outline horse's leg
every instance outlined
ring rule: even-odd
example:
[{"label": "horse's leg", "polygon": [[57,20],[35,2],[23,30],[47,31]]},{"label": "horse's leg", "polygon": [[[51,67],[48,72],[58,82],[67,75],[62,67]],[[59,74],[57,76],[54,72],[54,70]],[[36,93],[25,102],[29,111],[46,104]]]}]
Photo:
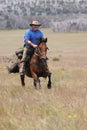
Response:
[{"label": "horse's leg", "polygon": [[30,69],[32,77],[34,80],[34,82],[33,83],[36,89],[39,88],[41,88],[40,81],[40,80],[34,70],[35,65],[33,68],[30,64]]},{"label": "horse's leg", "polygon": [[36,89],[36,80],[34,79],[33,83]]},{"label": "horse's leg", "polygon": [[51,73],[49,71],[48,76],[48,83],[47,86],[49,90],[51,87]]},{"label": "horse's leg", "polygon": [[40,79],[38,78],[36,79],[34,79],[34,85],[37,90],[39,88],[40,90],[41,86],[40,83]]},{"label": "horse's leg", "polygon": [[34,80],[34,82],[33,82],[36,89],[39,88],[41,88],[40,81],[40,80],[37,75],[36,73],[31,71],[32,77]]},{"label": "horse's leg", "polygon": [[20,75],[21,81],[22,86],[25,86],[25,81],[24,83],[25,75]]},{"label": "horse's leg", "polygon": [[41,88],[40,79],[38,77],[36,82],[37,86],[37,90],[39,88],[40,89]]}]

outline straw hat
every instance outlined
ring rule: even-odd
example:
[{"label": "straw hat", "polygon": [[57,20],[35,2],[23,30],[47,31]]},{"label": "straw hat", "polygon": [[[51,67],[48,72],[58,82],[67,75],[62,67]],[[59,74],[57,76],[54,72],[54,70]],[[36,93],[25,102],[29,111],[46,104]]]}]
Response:
[{"label": "straw hat", "polygon": [[42,25],[38,22],[40,21],[32,21],[33,22],[29,25],[31,26],[33,25],[40,26]]}]

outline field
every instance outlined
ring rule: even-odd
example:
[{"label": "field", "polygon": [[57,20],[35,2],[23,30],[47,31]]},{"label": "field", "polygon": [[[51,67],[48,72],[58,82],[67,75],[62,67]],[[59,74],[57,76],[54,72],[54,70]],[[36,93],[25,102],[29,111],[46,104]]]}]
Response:
[{"label": "field", "polygon": [[21,87],[19,74],[9,74],[7,71],[6,66],[10,64],[7,59],[13,56],[15,52],[18,48],[22,47],[23,43],[23,37],[25,30],[8,30],[0,31],[0,130],[87,130],[87,33],[83,32],[84,33],[57,33],[53,32],[49,29],[42,29],[45,35],[48,39],[48,43],[47,43],[49,48],[48,55],[47,53],[49,59],[48,62],[49,68],[52,73],[52,88],[50,89],[47,88],[47,79],[45,79],[41,78],[41,84],[42,88],[40,90],[36,90],[33,86],[33,80],[27,77],[26,78],[26,84],[25,89]]}]

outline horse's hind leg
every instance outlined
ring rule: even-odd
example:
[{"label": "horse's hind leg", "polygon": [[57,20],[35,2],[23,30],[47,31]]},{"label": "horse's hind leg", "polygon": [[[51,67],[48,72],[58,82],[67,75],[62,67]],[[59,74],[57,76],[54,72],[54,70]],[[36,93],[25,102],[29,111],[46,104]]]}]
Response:
[{"label": "horse's hind leg", "polygon": [[22,86],[25,86],[25,81],[24,83],[25,75],[20,75],[21,81]]},{"label": "horse's hind leg", "polygon": [[47,86],[49,90],[51,87],[51,73],[49,71],[48,76],[48,83]]},{"label": "horse's hind leg", "polygon": [[33,83],[36,89],[36,81],[35,78]]}]

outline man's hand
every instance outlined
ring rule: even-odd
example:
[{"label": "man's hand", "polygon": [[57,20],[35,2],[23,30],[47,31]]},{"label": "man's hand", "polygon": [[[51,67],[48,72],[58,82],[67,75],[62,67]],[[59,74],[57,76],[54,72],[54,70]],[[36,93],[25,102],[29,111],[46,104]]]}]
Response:
[{"label": "man's hand", "polygon": [[36,48],[37,48],[37,45],[33,44],[33,47]]},{"label": "man's hand", "polygon": [[31,41],[27,40],[26,41],[26,42],[35,48],[37,47],[37,45],[32,43]]}]

